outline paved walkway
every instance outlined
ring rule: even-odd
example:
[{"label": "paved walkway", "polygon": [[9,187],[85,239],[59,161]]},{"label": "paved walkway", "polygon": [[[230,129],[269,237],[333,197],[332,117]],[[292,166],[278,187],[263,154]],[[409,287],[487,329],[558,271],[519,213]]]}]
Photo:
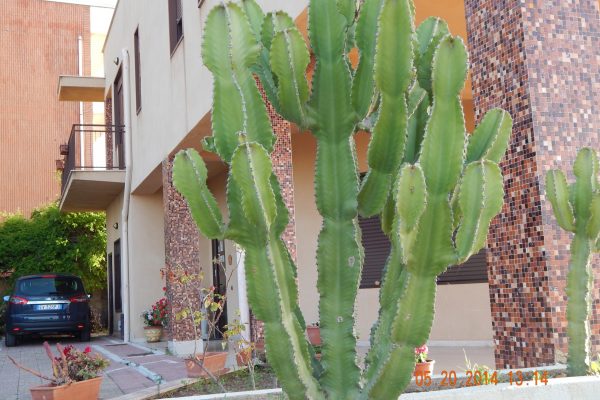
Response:
[{"label": "paved walkway", "polygon": [[[90,344],[94,351],[100,353],[110,361],[102,385],[100,399],[111,399],[143,390],[158,389],[158,385],[173,384],[187,377],[185,365],[182,359],[172,356],[166,355],[164,351],[165,343],[152,344],[153,348],[135,344],[127,344],[109,337],[92,338],[92,343],[81,343],[71,338],[56,338],[47,340],[53,346],[58,342],[66,345],[71,344],[81,349]],[[44,383],[40,378],[18,369],[11,362],[6,355],[10,355],[23,365],[51,376],[51,367],[42,345],[44,339],[28,339],[18,347],[5,348],[3,339],[0,343],[0,400],[31,400],[29,388]],[[430,356],[436,360],[435,374],[445,369],[463,373],[465,366],[464,350],[459,347],[430,347]],[[494,367],[493,347],[468,347],[464,349],[472,363]],[[364,357],[367,348],[359,348],[359,355]],[[227,365],[228,366],[235,362],[231,353]]]},{"label": "paved walkway", "polygon": [[[151,387],[157,387],[159,382],[162,384],[177,381],[187,376],[183,360],[173,356],[166,355],[158,350],[152,351],[145,347],[133,344],[127,344],[108,338],[93,338],[91,343],[80,343],[76,340],[71,338],[60,338],[47,340],[53,347],[55,343],[70,344],[81,349],[88,345],[92,345],[93,351],[101,353],[104,357],[110,360],[110,366],[107,368],[101,389],[100,399],[110,399]],[[0,346],[0,400],[25,400],[31,399],[29,388],[37,385],[44,384],[41,379],[27,372],[16,368],[6,356],[10,355],[22,365],[51,376],[51,369],[49,361],[42,347],[43,339],[29,339],[24,343],[14,348],[6,348],[2,339]]]}]

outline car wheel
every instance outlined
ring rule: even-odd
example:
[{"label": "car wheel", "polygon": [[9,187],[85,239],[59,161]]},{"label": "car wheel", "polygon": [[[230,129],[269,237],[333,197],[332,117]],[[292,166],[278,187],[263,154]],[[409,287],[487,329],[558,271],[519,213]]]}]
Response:
[{"label": "car wheel", "polygon": [[5,346],[8,347],[13,347],[17,345],[17,338],[15,335],[8,333],[6,333],[5,336]]},{"label": "car wheel", "polygon": [[91,339],[91,334],[89,329],[85,329],[79,333],[79,338],[80,342],[89,342]]}]

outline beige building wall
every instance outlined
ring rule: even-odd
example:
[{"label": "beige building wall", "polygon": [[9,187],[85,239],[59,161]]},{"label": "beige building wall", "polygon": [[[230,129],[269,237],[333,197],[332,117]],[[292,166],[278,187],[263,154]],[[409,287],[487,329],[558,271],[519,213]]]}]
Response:
[{"label": "beige building wall", "polygon": [[131,341],[144,341],[143,321],[141,317],[142,312],[148,309],[157,301],[164,296],[163,289],[165,282],[161,275],[161,270],[165,264],[164,221],[162,189],[155,194],[141,196],[131,195],[131,204],[129,220],[130,261],[129,268],[130,313]]}]

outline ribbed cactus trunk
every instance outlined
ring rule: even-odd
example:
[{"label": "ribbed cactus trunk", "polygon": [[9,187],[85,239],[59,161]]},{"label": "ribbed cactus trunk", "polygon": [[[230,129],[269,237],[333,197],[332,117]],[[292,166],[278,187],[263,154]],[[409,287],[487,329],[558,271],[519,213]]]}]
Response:
[{"label": "ribbed cactus trunk", "polygon": [[546,188],[548,198],[552,205],[555,216],[560,227],[574,235],[571,245],[571,257],[567,279],[567,286],[566,290],[568,298],[567,311],[567,334],[569,342],[568,357],[568,375],[573,376],[585,375],[589,372],[590,362],[590,334],[589,319],[591,311],[591,295],[593,280],[591,261],[594,252],[600,252],[600,187],[598,183],[598,158],[594,150],[585,147],[578,153],[574,166],[575,183],[569,186],[562,171],[558,170],[549,171],[546,177]]},{"label": "ribbed cactus trunk", "polygon": [[[461,38],[450,36],[447,25],[439,19],[430,18],[414,29],[414,7],[411,0],[365,0],[357,10],[355,0],[311,0],[309,12],[310,47],[316,62],[311,85],[305,76],[311,57],[306,43],[289,16],[281,12],[264,15],[254,0],[244,0],[239,3],[220,4],[207,16],[202,59],[214,76],[213,135],[204,141],[204,150],[215,153],[230,167],[227,188],[228,223],[224,223],[215,199],[206,186],[207,170],[200,155],[192,149],[177,154],[174,169],[174,184],[185,197],[201,232],[209,238],[228,238],[245,248],[249,301],[258,318],[264,322],[267,355],[290,399],[396,398],[410,380],[414,366],[414,348],[427,342],[433,319],[437,276],[449,266],[463,262],[484,247],[489,223],[502,207],[503,187],[498,163],[505,151],[513,122],[503,110],[489,111],[471,138],[466,133],[460,96],[467,74],[467,53]],[[311,132],[318,142],[315,175],[316,206],[322,218],[317,254],[320,323],[323,345],[321,361],[317,360],[304,335],[305,323],[298,305],[296,269],[281,237],[289,218],[269,158],[274,138],[255,79],[257,76],[270,102],[284,118]],[[366,216],[381,215],[383,229],[392,241],[392,251],[386,265],[380,296],[379,318],[372,331],[370,349],[364,371],[357,365],[354,309],[364,257],[357,220],[359,214]],[[360,184],[353,134],[361,128],[372,132],[368,153],[369,170]],[[347,54],[356,47],[361,57],[357,69],[352,68]]]}]

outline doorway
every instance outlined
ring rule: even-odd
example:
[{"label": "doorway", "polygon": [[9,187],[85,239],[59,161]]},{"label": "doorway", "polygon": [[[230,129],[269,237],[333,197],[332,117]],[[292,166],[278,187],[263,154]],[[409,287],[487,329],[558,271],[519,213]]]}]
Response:
[{"label": "doorway", "polygon": [[[225,248],[223,240],[212,240],[213,280],[213,285],[215,288],[215,293],[222,295],[226,295],[227,289],[227,279],[225,271],[226,260],[225,257]],[[213,339],[222,339],[222,334],[227,324],[227,303],[225,302],[224,308],[216,324],[217,328],[213,335]]]},{"label": "doorway", "polygon": [[108,325],[109,335],[112,335],[114,332],[114,283],[113,260],[113,254],[109,253],[107,257],[108,264],[107,268],[108,278]]}]

